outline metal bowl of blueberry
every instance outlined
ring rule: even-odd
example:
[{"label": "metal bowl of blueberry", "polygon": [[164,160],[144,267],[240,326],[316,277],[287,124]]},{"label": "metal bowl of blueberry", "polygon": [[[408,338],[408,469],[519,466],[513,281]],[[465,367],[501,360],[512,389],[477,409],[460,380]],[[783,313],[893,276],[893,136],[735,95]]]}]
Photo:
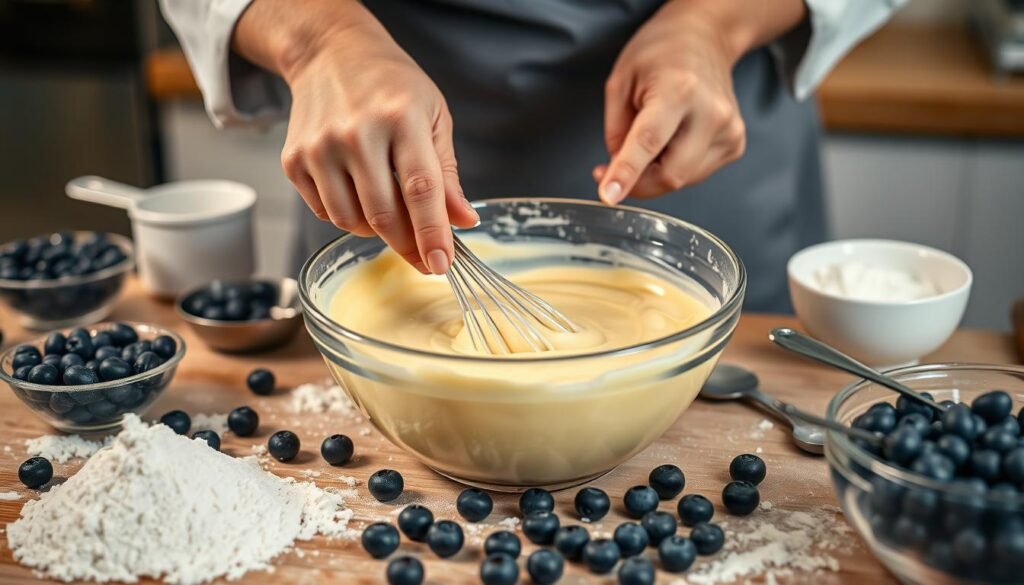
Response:
[{"label": "metal bowl of blueberry", "polygon": [[89,329],[81,328],[54,332],[29,342],[10,348],[0,355],[0,377],[26,405],[57,429],[75,433],[103,431],[119,427],[124,414],[144,412],[170,382],[186,350],[184,340],[173,331],[149,324],[117,322],[99,324]]},{"label": "metal bowl of blueberry", "polygon": [[220,352],[243,353],[272,349],[289,341],[302,326],[302,310],[299,300],[297,281],[290,278],[273,279],[255,278],[244,281],[216,281],[186,292],[178,298],[177,307],[179,315],[209,347]]},{"label": "metal bowl of blueberry", "polygon": [[850,385],[833,398],[829,406],[829,418],[886,436],[881,446],[859,444],[834,432],[829,433],[825,450],[837,495],[845,514],[879,559],[903,582],[915,584],[964,583],[990,584],[1019,583],[1024,570],[1024,444],[1021,429],[1024,418],[1024,367],[957,364],[933,364],[900,369],[888,374],[918,392],[926,392],[942,406],[942,412],[907,397],[893,400],[893,392],[866,381]]},{"label": "metal bowl of blueberry", "polygon": [[115,234],[83,231],[79,232],[60,232],[9,242],[0,246],[0,300],[18,315],[23,325],[31,329],[44,330],[86,324],[101,320],[108,315],[127,275],[134,266],[132,243],[128,238]]}]

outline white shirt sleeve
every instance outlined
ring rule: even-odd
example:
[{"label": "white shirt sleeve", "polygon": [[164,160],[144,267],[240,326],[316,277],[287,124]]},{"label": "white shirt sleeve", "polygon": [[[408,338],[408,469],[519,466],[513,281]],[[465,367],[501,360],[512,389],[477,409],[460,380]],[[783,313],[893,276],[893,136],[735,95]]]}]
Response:
[{"label": "white shirt sleeve", "polygon": [[180,42],[203,96],[206,110],[217,127],[247,124],[264,124],[282,118],[290,105],[290,92],[281,78],[256,66],[235,54],[230,49],[231,39],[236,23],[252,0],[160,0],[161,10]]},{"label": "white shirt sleeve", "polygon": [[884,24],[896,10],[909,0],[804,0],[808,10],[808,18],[800,25],[772,44],[771,48],[786,82],[797,99],[802,100],[807,98],[835,65],[859,42]]}]

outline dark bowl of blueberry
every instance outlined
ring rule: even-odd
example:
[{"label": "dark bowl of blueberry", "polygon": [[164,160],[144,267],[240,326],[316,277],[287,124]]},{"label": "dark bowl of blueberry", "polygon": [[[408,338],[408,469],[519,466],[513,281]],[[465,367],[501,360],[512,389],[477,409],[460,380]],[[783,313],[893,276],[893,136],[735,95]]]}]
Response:
[{"label": "dark bowl of blueberry", "polygon": [[267,350],[287,343],[302,326],[302,312],[296,280],[289,278],[274,279],[255,278],[244,281],[215,281],[184,293],[177,301],[178,313],[207,345],[218,351],[230,353],[243,353]]},{"label": "dark bowl of blueberry", "polygon": [[73,433],[104,431],[119,427],[124,413],[142,414],[169,384],[186,350],[184,340],[173,331],[149,324],[117,322],[100,324],[88,329],[81,327],[53,332],[32,341],[12,347],[0,355],[0,377],[26,405],[57,429]]},{"label": "dark bowl of blueberry", "polygon": [[134,266],[131,240],[123,236],[109,233],[80,231],[76,232],[61,232],[0,244],[0,301],[17,314],[24,326],[38,330],[46,330],[98,322],[108,315],[127,275]]},{"label": "dark bowl of blueberry", "polygon": [[825,447],[837,496],[846,516],[881,561],[905,584],[966,583],[991,584],[1020,583],[1024,562],[1024,367],[962,364],[932,364],[894,370],[888,374],[918,392],[927,392],[942,407],[941,411],[910,398],[894,399],[895,393],[864,380],[844,389],[831,400],[828,414],[831,419],[876,433],[885,439],[874,445],[830,432]]}]

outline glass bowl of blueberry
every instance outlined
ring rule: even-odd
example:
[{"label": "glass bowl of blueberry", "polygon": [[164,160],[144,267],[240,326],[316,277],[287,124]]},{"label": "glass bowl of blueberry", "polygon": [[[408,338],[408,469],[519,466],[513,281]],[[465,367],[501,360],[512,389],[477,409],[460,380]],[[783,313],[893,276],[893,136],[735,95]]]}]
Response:
[{"label": "glass bowl of blueberry", "polygon": [[942,412],[903,395],[894,400],[894,392],[864,380],[844,389],[829,403],[829,418],[885,436],[879,445],[859,443],[831,431],[825,448],[837,496],[846,516],[881,561],[905,584],[964,583],[992,584],[1019,583],[1024,570],[1024,439],[1020,430],[1024,419],[1024,367],[956,364],[933,364],[895,370],[888,374],[918,392],[926,392],[942,406]]},{"label": "glass bowl of blueberry", "polygon": [[215,281],[186,292],[179,297],[177,304],[178,314],[208,346],[217,351],[232,353],[244,353],[271,349],[289,341],[302,326],[302,309],[299,299],[297,282],[290,278],[271,279],[255,278],[244,281]]},{"label": "glass bowl of blueberry", "polygon": [[79,328],[54,332],[29,342],[10,348],[0,355],[0,377],[26,405],[57,429],[74,433],[104,431],[119,427],[124,413],[142,414],[168,385],[186,351],[184,340],[171,330],[147,324],[118,322],[99,324],[89,329]]},{"label": "glass bowl of blueberry", "polygon": [[45,330],[92,323],[103,319],[110,311],[127,275],[134,266],[131,240],[123,236],[100,232],[81,231],[77,232],[61,232],[8,242],[0,247],[0,300],[18,315],[23,325],[36,330]]}]

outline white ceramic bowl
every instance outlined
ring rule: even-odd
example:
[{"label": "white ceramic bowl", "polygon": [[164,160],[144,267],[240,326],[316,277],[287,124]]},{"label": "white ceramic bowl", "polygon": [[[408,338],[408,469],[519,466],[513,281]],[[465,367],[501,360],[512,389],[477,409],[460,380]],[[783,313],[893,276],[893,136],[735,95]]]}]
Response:
[{"label": "white ceramic bowl", "polygon": [[[885,368],[914,363],[943,344],[958,326],[966,306],[973,278],[971,270],[963,261],[945,252],[918,244],[888,240],[865,239],[833,241],[809,247],[793,255],[787,266],[790,294],[797,315],[806,330],[813,336],[872,366]],[[868,265],[898,269],[930,279],[939,290],[938,294],[911,301],[877,301],[853,299],[821,291],[816,285],[814,276],[817,269],[844,262],[858,262]]]}]

